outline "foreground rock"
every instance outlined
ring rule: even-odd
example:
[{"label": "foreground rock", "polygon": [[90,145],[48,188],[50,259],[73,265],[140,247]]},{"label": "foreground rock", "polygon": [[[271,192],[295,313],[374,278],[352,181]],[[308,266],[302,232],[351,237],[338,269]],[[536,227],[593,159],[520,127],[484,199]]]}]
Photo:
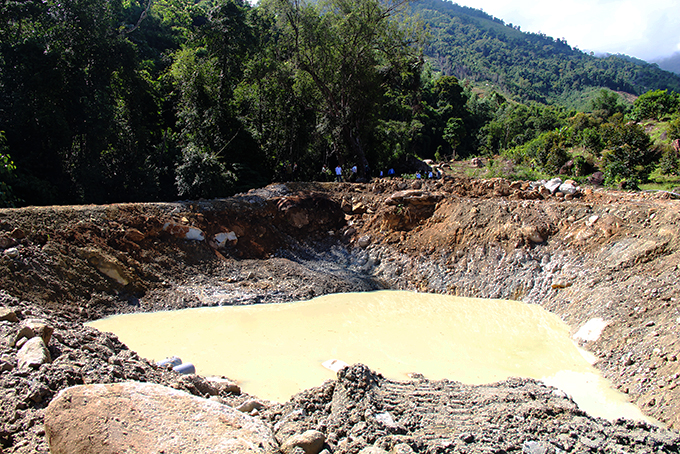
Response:
[{"label": "foreground rock", "polygon": [[283,454],[294,454],[300,450],[301,450],[306,454],[318,454],[322,449],[326,438],[322,432],[315,430],[309,430],[299,434],[293,435],[283,442],[280,449]]},{"label": "foreground rock", "polygon": [[36,368],[43,364],[50,362],[51,360],[49,351],[41,337],[33,337],[26,342],[21,348],[17,354],[18,366],[20,370],[26,370],[32,367]]},{"label": "foreground rock", "polygon": [[51,454],[109,454],[131,452],[138,454],[153,453],[177,454],[202,453],[236,453],[240,454],[273,453],[279,450],[270,430],[260,421],[230,407],[180,391],[154,384],[129,382],[109,385],[84,385],[65,389],[50,403],[45,414],[45,428]]}]

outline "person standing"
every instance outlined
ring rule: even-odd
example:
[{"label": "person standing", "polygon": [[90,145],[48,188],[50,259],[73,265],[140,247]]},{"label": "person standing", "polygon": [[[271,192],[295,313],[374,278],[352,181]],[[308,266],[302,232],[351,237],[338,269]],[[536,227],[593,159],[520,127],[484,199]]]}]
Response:
[{"label": "person standing", "polygon": [[336,182],[342,182],[342,169],[340,165],[338,163],[338,165],[335,169],[336,178]]}]

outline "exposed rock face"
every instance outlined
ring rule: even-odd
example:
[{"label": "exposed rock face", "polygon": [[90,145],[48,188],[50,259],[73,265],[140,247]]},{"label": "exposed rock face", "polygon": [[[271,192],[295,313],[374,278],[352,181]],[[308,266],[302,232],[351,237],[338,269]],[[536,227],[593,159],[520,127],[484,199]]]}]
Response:
[{"label": "exposed rock face", "polygon": [[332,201],[322,194],[316,194],[288,196],[284,197],[277,201],[278,215],[283,215],[285,222],[280,224],[282,227],[288,225],[293,228],[284,229],[292,234],[299,234],[300,231],[321,231],[339,227],[343,224],[344,215],[340,205]]},{"label": "exposed rock face", "polygon": [[435,194],[418,189],[412,189],[395,192],[385,201],[386,208],[381,213],[381,221],[383,228],[394,230],[408,230],[419,224],[422,220],[428,218],[434,213],[437,202],[444,197],[440,194]]},{"label": "exposed rock face", "polygon": [[279,450],[271,432],[263,423],[228,406],[155,384],[129,382],[109,385],[83,385],[65,389],[50,403],[45,414],[45,429],[51,454],[75,454],[164,453],[168,454],[209,453],[274,453]]}]

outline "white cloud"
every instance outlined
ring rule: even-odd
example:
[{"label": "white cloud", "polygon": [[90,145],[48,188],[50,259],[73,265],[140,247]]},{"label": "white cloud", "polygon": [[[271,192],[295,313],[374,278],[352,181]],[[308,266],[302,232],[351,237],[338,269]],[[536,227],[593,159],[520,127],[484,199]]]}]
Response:
[{"label": "white cloud", "polygon": [[455,0],[459,4],[480,9],[509,23],[520,26],[523,31],[540,32],[555,38],[565,38],[569,44],[583,50],[599,53],[621,53],[647,60],[670,55],[680,49],[680,14],[677,0],[655,0],[643,2],[631,0],[561,0],[557,2],[526,0]]}]

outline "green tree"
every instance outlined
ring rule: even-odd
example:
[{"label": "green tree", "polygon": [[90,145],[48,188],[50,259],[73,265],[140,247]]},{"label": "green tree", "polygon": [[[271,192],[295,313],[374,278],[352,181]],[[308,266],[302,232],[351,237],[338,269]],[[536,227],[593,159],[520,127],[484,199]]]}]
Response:
[{"label": "green tree", "polygon": [[[236,96],[236,89],[243,77],[247,62],[252,52],[257,50],[255,33],[252,21],[252,9],[241,0],[223,0],[214,4],[206,3],[203,21],[190,35],[189,43],[176,53],[170,72],[174,84],[177,100],[175,105],[181,144],[184,151],[177,170],[177,181],[187,181],[186,173],[201,167],[187,164],[187,150],[200,150],[201,155],[210,157],[210,162],[217,161],[240,181],[243,173],[246,185],[243,189],[262,183],[262,178],[258,177],[262,162],[260,149],[239,118],[239,108]],[[198,155],[193,151],[188,154],[192,158]]]},{"label": "green tree", "polygon": [[659,164],[659,168],[662,174],[669,175],[677,175],[680,171],[680,152],[672,145],[663,145],[661,148],[662,155]]},{"label": "green tree", "polygon": [[[174,119],[162,115],[163,87],[156,79],[162,64],[161,49],[153,49],[154,37],[164,34],[158,30],[158,21],[143,15],[151,3],[147,1],[105,2],[90,0],[47,0],[43,2],[3,2],[0,6],[0,35],[0,127],[7,132],[7,143],[22,175],[14,190],[28,203],[38,204],[51,203],[108,202],[127,200],[145,200],[159,196],[160,169],[149,165],[148,158],[165,138],[163,132]],[[164,50],[174,45],[164,41],[160,47]]]},{"label": "green tree", "polygon": [[317,133],[315,109],[307,107],[315,105],[315,88],[308,79],[296,78],[297,72],[287,60],[290,54],[284,53],[278,41],[278,31],[273,25],[274,18],[263,8],[258,8],[254,11],[253,24],[255,31],[256,43],[250,58],[244,65],[244,74],[234,92],[240,121],[246,130],[257,144],[262,153],[261,167],[266,167],[275,178],[291,178],[287,170],[297,163],[298,171],[296,176],[306,179],[316,179],[322,167],[321,162],[327,163],[326,147],[322,146],[323,138]]},{"label": "green tree", "polygon": [[672,142],[668,145],[665,145],[662,150],[662,156],[660,162],[660,169],[662,173],[669,175],[676,175],[680,173],[680,116],[668,123],[667,131],[668,139]]},{"label": "green tree", "polygon": [[672,140],[680,139],[680,116],[677,117],[668,124],[667,130],[667,134],[669,139]]},{"label": "green tree", "polygon": [[444,114],[461,114],[465,106],[467,100],[464,94],[464,89],[460,85],[458,80],[452,76],[441,76],[434,82],[433,91],[436,98],[436,107]]},{"label": "green tree", "polygon": [[235,180],[232,172],[227,169],[216,154],[204,149],[200,149],[191,143],[183,150],[182,159],[176,170],[176,179],[177,191],[180,196],[190,198],[207,198],[224,197],[231,194]]},{"label": "green tree", "polygon": [[566,115],[563,111],[556,108],[533,103],[528,105],[508,102],[504,102],[497,108],[491,120],[481,128],[481,141],[484,147],[491,153],[495,153],[521,146],[534,140],[544,133],[566,126],[567,122]]},{"label": "green tree", "polygon": [[659,156],[658,150],[652,146],[652,142],[645,132],[643,127],[634,123],[623,123],[619,124],[606,124],[602,126],[606,148],[602,154],[605,177],[608,184],[619,184],[624,183],[627,188],[633,189],[646,180],[653,169]]},{"label": "green tree", "polygon": [[401,1],[396,2],[373,0],[325,0],[314,3],[306,3],[289,0],[273,0],[261,3],[261,7],[267,8],[276,19],[280,37],[281,55],[295,71],[295,80],[313,90],[314,101],[307,105],[317,114],[317,124],[329,143],[329,147],[339,161],[357,162],[361,174],[368,163],[367,156],[368,146],[378,119],[379,108],[387,89],[386,84],[394,74],[401,74],[410,66],[421,62],[416,50],[411,46],[413,39],[394,18],[402,5]]},{"label": "green tree", "polygon": [[621,102],[621,98],[618,94],[606,89],[601,89],[596,97],[591,100],[591,107],[593,115],[603,120],[608,120],[613,115],[617,113],[625,113],[627,110],[627,106]]},{"label": "green tree", "polygon": [[442,75],[430,81],[426,80],[423,85],[423,110],[419,116],[419,120],[423,126],[420,139],[416,145],[419,156],[441,158],[446,154],[464,156],[474,151],[475,146],[474,142],[476,135],[474,131],[478,126],[478,120],[470,110],[468,104],[470,95],[455,77]]},{"label": "green tree", "polygon": [[533,168],[551,174],[557,174],[562,166],[569,160],[569,155],[567,152],[565,130],[556,130],[543,133],[538,137],[522,145],[512,148],[503,154],[513,159],[514,163],[528,165]]},{"label": "green tree", "polygon": [[635,100],[631,114],[631,118],[635,121],[640,121],[646,119],[650,119],[661,120],[665,117],[677,113],[680,106],[680,96],[676,93],[665,90],[652,90],[641,95]]},{"label": "green tree", "polygon": [[451,147],[454,158],[455,160],[456,149],[460,144],[462,140],[466,133],[463,121],[461,118],[449,118],[447,121],[443,137]]}]

